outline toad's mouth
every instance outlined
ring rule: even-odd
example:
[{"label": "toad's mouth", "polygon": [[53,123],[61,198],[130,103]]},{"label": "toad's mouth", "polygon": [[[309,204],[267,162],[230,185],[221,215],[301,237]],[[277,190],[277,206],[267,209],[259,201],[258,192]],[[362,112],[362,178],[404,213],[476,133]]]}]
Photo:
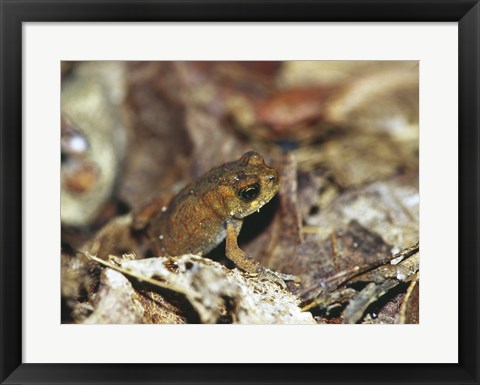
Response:
[{"label": "toad's mouth", "polygon": [[241,208],[236,212],[234,213],[230,213],[232,217],[239,219],[242,219],[256,212],[258,212],[277,194],[275,193],[268,197],[263,197],[260,199],[249,203],[249,205],[245,207]]}]

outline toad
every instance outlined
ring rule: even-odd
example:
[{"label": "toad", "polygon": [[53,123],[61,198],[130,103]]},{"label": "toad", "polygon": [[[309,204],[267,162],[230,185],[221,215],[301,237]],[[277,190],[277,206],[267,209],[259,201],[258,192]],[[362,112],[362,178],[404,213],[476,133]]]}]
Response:
[{"label": "toad", "polygon": [[134,230],[143,232],[155,255],[165,255],[174,256],[190,253],[200,255],[206,254],[226,239],[226,256],[235,263],[237,267],[249,273],[258,273],[279,280],[294,280],[293,276],[274,272],[265,268],[239,248],[237,240],[245,217],[259,210],[275,196],[279,189],[279,176],[277,170],[266,165],[262,156],[258,152],[251,151],[245,153],[240,159],[225,164],[213,169],[182,190],[166,205],[162,205],[157,199],[134,216],[132,225]]}]

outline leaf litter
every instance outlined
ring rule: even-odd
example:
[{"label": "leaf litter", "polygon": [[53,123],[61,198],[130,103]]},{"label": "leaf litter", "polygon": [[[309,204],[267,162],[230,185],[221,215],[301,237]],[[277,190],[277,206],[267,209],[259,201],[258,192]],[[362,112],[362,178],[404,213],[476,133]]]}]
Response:
[{"label": "leaf litter", "polygon": [[[62,143],[71,144],[72,132],[88,143],[85,156],[66,147],[62,156],[62,178],[69,183],[62,184],[62,224],[62,322],[85,323],[299,323],[419,323],[419,245],[418,130],[418,62],[164,62],[70,63],[62,79],[63,114],[71,130],[62,130]],[[236,158],[249,148],[258,151],[279,171],[281,178],[280,192],[269,204],[245,220],[239,246],[270,269],[300,277],[301,283],[288,282],[288,289],[238,270],[224,257],[221,246],[205,257],[190,255],[167,257],[146,255],[130,230],[131,213],[157,195],[167,202],[181,187],[216,165]],[[86,85],[96,92],[91,99],[106,123],[89,128],[92,117],[80,101]],[[102,234],[105,225],[115,228],[118,238],[106,242]],[[101,179],[87,167],[85,161],[103,173]],[[115,68],[115,76],[97,76],[108,71]],[[107,168],[101,154],[109,154]],[[79,251],[94,251],[88,258]]]}]

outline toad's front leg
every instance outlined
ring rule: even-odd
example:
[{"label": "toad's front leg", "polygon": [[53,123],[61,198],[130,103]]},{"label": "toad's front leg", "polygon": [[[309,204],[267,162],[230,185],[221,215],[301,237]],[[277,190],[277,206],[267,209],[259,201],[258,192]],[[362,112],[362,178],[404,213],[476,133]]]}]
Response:
[{"label": "toad's front leg", "polygon": [[239,248],[237,239],[241,229],[243,221],[239,219],[228,219],[226,226],[226,255],[229,259],[235,263],[237,267],[247,272],[252,273],[257,273],[261,265],[250,257],[242,250]]},{"label": "toad's front leg", "polygon": [[250,257],[242,250],[239,248],[237,240],[242,226],[242,220],[234,219],[227,220],[226,233],[226,256],[238,266],[241,269],[249,273],[255,274],[259,274],[260,278],[270,279],[278,283],[286,289],[286,285],[284,281],[290,280],[291,281],[299,281],[294,275],[278,273],[259,265],[261,264]]}]

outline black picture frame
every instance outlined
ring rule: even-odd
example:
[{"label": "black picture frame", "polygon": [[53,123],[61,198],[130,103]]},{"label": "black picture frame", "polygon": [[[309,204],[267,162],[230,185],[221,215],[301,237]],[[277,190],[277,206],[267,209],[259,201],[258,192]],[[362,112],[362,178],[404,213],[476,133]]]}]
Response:
[{"label": "black picture frame", "polygon": [[[0,380],[2,384],[78,383],[93,384],[109,383],[122,384],[266,384],[367,383],[371,384],[412,383],[479,384],[479,243],[478,239],[479,199],[479,135],[480,5],[478,0],[343,0],[331,1],[309,0],[279,0],[267,1],[233,0],[163,1],[155,0],[93,1],[1,0],[1,101],[0,112],[1,174],[0,337]],[[208,364],[22,364],[22,94],[22,22],[30,22],[119,21],[125,22],[170,21],[222,21],[226,22],[249,21],[387,21],[434,22],[445,21],[458,22],[459,33],[459,285],[459,364]]]}]

